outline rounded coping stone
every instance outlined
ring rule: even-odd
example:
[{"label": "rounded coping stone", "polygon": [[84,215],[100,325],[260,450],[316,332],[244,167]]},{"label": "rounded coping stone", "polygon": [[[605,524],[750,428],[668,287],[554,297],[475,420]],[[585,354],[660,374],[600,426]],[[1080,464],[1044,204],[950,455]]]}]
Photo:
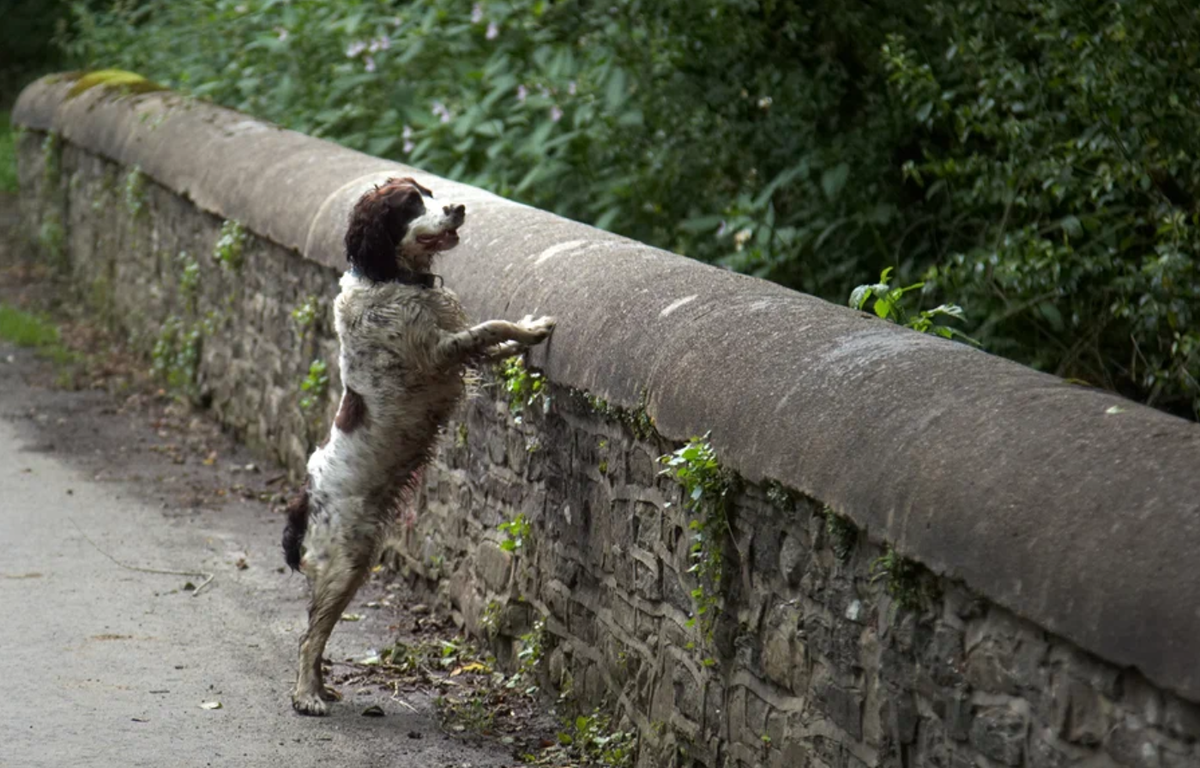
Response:
[{"label": "rounded coping stone", "polygon": [[468,205],[460,247],[443,257],[438,269],[476,318],[553,314],[560,322],[552,339],[532,354],[550,379],[631,409],[642,402],[662,435],[678,441],[709,432],[722,463],[753,482],[771,478],[829,505],[883,543],[1117,665],[1137,667],[1157,685],[1200,702],[1200,569],[1193,565],[1200,548],[1200,426],[1097,390],[1081,387],[953,342],[923,335],[758,279],[730,273],[392,162],[366,155],[167,92],[118,99],[98,88],[68,100],[69,84],[49,77],[26,87],[13,110],[14,123],[58,134],[77,146],[143,172],[204,210],[238,221],[254,232],[331,268],[343,269],[342,239],[350,206],[370,185],[394,175],[412,175],[442,199]]}]

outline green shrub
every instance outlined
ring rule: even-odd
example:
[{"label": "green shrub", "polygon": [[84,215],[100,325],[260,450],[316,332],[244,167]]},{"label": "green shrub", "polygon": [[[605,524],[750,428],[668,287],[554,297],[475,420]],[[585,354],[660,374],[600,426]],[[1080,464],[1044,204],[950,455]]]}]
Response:
[{"label": "green shrub", "polygon": [[997,353],[1187,414],[1199,407],[1200,340],[1195,259],[1200,192],[1200,134],[1193,129],[1200,95],[1200,8],[1184,0],[956,0],[851,2],[782,0],[560,0],[431,0],[421,3],[384,0],[143,0],[96,10],[76,3],[68,53],[90,65],[133,69],[157,81],[369,153],[390,157],[672,250],[840,301],[855,285],[895,264],[901,285],[924,279],[930,307],[952,298],[966,308],[963,330]]}]

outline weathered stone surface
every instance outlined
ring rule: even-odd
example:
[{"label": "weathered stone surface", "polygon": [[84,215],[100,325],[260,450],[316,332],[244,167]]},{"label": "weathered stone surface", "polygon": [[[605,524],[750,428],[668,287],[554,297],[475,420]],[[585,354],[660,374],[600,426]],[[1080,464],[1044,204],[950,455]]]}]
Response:
[{"label": "weathered stone surface", "polygon": [[1009,766],[1019,766],[1022,761],[1027,724],[1024,717],[1006,708],[992,707],[981,710],[973,721],[970,736],[970,744],[987,758]]}]

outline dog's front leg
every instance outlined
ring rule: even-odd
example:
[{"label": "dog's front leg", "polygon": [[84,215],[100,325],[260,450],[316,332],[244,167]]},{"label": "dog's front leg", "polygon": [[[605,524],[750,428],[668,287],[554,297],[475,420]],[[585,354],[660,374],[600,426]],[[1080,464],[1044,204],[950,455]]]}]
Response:
[{"label": "dog's front leg", "polygon": [[482,354],[490,348],[502,346],[511,341],[521,345],[530,346],[543,342],[550,334],[555,324],[554,317],[533,318],[528,316],[519,323],[495,320],[485,322],[461,332],[445,334],[438,343],[437,354],[439,364],[450,365],[464,362],[470,358]]}]

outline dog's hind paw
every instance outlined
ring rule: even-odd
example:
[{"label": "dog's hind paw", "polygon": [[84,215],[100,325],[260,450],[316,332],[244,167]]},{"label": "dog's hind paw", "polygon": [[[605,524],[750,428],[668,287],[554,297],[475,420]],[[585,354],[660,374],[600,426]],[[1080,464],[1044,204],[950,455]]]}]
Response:
[{"label": "dog's hind paw", "polygon": [[328,705],[321,694],[311,693],[307,693],[303,694],[293,693],[292,700],[292,705],[294,710],[302,715],[317,716],[324,716],[328,714],[329,709]]}]

